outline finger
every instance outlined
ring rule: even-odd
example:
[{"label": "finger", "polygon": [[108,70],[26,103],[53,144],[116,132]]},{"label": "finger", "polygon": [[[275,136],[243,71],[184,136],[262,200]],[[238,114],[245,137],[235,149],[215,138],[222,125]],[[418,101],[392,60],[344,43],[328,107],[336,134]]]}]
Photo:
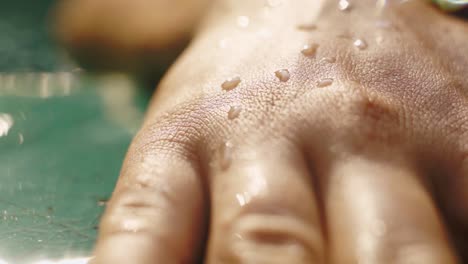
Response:
[{"label": "finger", "polygon": [[208,255],[208,263],[324,263],[323,239],[318,206],[308,169],[301,154],[284,147],[273,148],[256,146],[254,154],[241,149],[232,148],[233,162],[225,171],[221,169],[226,166],[226,162],[221,162],[221,166],[214,166],[211,192],[212,210]]},{"label": "finger", "polygon": [[421,182],[418,171],[402,163],[392,164],[388,161],[353,158],[346,161],[338,161],[333,164],[329,174],[330,180],[327,187],[326,206],[330,236],[332,263],[422,263],[426,264],[435,263],[458,263],[450,245],[442,222],[431,198]]},{"label": "finger", "polygon": [[[201,243],[203,232],[204,207],[202,185],[195,165],[188,155],[176,154],[185,152],[167,143],[153,143],[150,151],[144,151],[137,147],[140,143],[134,143],[127,156],[119,181],[101,222],[98,241],[95,251],[96,258],[94,263],[101,264],[137,263],[141,264],[168,263],[193,263],[201,254]],[[142,134],[139,138],[147,138],[150,136]]]},{"label": "finger", "polygon": [[461,158],[454,158],[450,155],[446,155],[447,157],[451,157],[448,168],[439,173],[435,178],[435,183],[437,192],[445,213],[446,215],[446,220],[453,234],[455,244],[461,257],[465,262],[468,261],[468,178],[468,157],[465,153]]},{"label": "finger", "polygon": [[203,14],[207,5],[210,0],[180,0],[176,1],[156,0],[105,0],[101,1],[89,0],[62,0],[54,11],[55,21],[54,30],[58,38],[81,63],[99,68],[120,69],[129,69],[163,60],[165,56],[172,57],[168,54],[179,49],[185,42]]}]

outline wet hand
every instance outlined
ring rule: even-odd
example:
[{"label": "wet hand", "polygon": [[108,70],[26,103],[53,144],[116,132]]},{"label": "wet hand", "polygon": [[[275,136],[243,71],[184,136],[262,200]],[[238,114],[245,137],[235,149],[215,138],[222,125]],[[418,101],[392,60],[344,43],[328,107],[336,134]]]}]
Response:
[{"label": "wet hand", "polygon": [[413,1],[377,8],[374,1],[356,1],[350,6],[332,1],[267,1],[223,1],[215,4],[192,43],[161,83],[150,107],[145,123],[129,149],[117,186],[101,223],[95,263],[284,263],[461,263],[466,247],[468,220],[468,84],[465,77],[468,70],[468,22],[441,13],[424,1]]}]

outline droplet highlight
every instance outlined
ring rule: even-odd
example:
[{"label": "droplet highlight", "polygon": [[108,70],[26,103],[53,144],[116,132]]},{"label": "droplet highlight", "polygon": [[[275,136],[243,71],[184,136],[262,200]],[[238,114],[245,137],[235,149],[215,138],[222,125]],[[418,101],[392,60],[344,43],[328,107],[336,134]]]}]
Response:
[{"label": "droplet highlight", "polygon": [[340,0],[338,4],[338,9],[341,11],[349,11],[351,9],[351,5],[349,1],[345,0]]},{"label": "droplet highlight", "polygon": [[321,61],[328,63],[334,63],[336,62],[336,58],[334,57],[325,57],[321,59],[323,60]]},{"label": "droplet highlight", "polygon": [[368,46],[366,41],[362,39],[356,39],[353,43],[353,44],[357,49],[362,50],[366,49]]},{"label": "droplet highlight", "polygon": [[317,50],[319,46],[319,45],[314,43],[312,44],[308,44],[304,45],[301,51],[301,52],[304,56],[311,57],[316,55]]},{"label": "droplet highlight", "polygon": [[331,85],[331,83],[332,85],[334,80],[331,78],[326,78],[322,79],[318,81],[317,80],[316,86],[320,88],[326,87]]},{"label": "droplet highlight", "polygon": [[378,28],[383,29],[388,29],[392,28],[392,23],[390,21],[386,20],[378,20],[375,22],[375,26]]},{"label": "droplet highlight", "polygon": [[223,90],[224,90],[228,91],[233,89],[237,87],[241,81],[240,77],[239,76],[235,76],[235,77],[230,78],[223,82],[221,86]]},{"label": "droplet highlight", "polygon": [[235,118],[239,117],[240,114],[242,110],[242,107],[240,106],[231,106],[228,112],[228,119],[231,120],[235,119]]},{"label": "droplet highlight", "polygon": [[228,141],[226,141],[222,146],[220,152],[220,168],[223,170],[225,170],[229,168],[232,162],[233,154],[233,146],[232,142]]},{"label": "droplet highlight", "polygon": [[275,72],[275,76],[282,82],[287,82],[290,78],[290,74],[289,70],[285,69],[280,69],[282,70],[279,70]]},{"label": "droplet highlight", "polygon": [[99,206],[106,206],[108,202],[108,199],[107,199],[101,198],[103,199],[98,199],[97,204]]},{"label": "droplet highlight", "polygon": [[242,207],[246,205],[250,202],[252,198],[250,194],[247,192],[242,192],[244,193],[240,193],[236,194],[236,198],[240,206]]},{"label": "droplet highlight", "polygon": [[237,25],[242,28],[245,28],[249,26],[250,22],[250,21],[249,17],[245,16],[238,16],[237,19]]}]

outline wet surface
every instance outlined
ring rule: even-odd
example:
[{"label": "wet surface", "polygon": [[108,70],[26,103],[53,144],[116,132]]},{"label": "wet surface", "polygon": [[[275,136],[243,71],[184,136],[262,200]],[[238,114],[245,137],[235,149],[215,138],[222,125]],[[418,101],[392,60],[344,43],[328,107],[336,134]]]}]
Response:
[{"label": "wet surface", "polygon": [[[147,98],[145,92],[127,84],[111,90],[100,80],[81,77],[76,73],[68,88],[55,84],[44,98],[38,90],[47,90],[40,78],[45,73],[9,73],[18,80],[17,85],[6,91],[5,83],[0,82],[0,114],[5,120],[0,138],[0,258],[8,263],[30,263],[39,259],[57,259],[68,257],[88,256],[95,240],[100,215],[104,209],[106,200],[110,195],[119,172],[120,166],[128,145],[141,120]],[[24,85],[24,78],[32,78],[36,80]],[[57,77],[57,74],[48,73],[49,79]],[[118,106],[110,105],[109,102],[117,102]],[[69,89],[67,94],[63,93],[64,88]],[[121,109],[119,114],[115,109]],[[113,96],[119,100],[112,100]]]},{"label": "wet surface", "polygon": [[123,77],[99,79],[84,75],[58,48],[48,33],[48,13],[52,0],[20,0],[3,3],[0,12],[0,258],[0,264],[61,263],[86,263],[85,257],[89,256],[96,237],[99,219],[112,190],[128,145],[140,123],[150,92],[140,89]]}]

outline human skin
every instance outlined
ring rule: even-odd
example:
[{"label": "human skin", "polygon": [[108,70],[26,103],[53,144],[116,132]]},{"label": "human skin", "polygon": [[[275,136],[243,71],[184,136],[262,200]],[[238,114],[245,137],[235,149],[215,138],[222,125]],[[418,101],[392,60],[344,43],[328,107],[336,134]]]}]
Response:
[{"label": "human skin", "polygon": [[[93,263],[244,263],[463,263],[468,238],[468,21],[442,13],[423,0],[390,4],[382,10],[376,9],[375,0],[354,1],[351,9],[344,12],[338,10],[336,1],[280,1],[279,5],[265,6],[265,1],[217,0],[202,21],[190,45],[171,68],[160,84],[148,110],[144,124],[130,146],[116,187],[102,220]],[[314,57],[301,54],[302,45],[310,43],[319,45]],[[222,90],[223,81],[236,76],[242,81],[230,91]],[[85,41],[87,32],[100,29],[83,26],[80,36],[67,44]],[[290,79],[282,82],[275,75],[275,71],[288,68]],[[228,113],[231,106],[238,106],[241,110],[238,117],[229,120]],[[305,23],[313,23],[318,27],[311,31],[297,29]],[[236,22],[239,16],[247,16],[250,22],[242,27]],[[360,49],[353,44],[355,39],[364,39],[367,45]],[[330,86],[317,85],[326,78],[334,79]],[[87,5],[93,1],[75,1],[75,5]],[[128,50],[139,49],[139,44],[127,46]]]}]

